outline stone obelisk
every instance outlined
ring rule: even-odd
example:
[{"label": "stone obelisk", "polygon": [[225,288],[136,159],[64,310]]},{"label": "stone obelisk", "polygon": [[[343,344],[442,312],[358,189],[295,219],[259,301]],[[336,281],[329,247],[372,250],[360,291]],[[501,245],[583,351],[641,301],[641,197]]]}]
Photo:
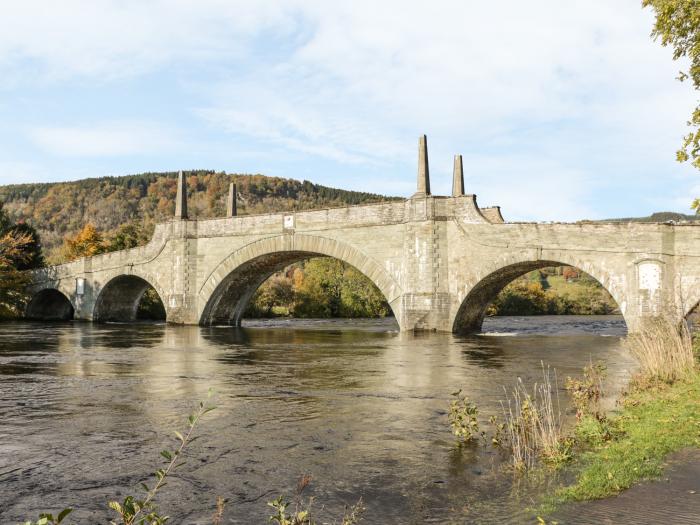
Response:
[{"label": "stone obelisk", "polygon": [[453,181],[452,190],[452,196],[455,197],[463,196],[465,194],[464,187],[464,181],[463,168],[462,155],[455,155],[454,158]]},{"label": "stone obelisk", "polygon": [[178,175],[175,216],[175,218],[180,219],[187,219],[187,191],[186,182],[182,171],[180,171]]},{"label": "stone obelisk", "polygon": [[417,185],[417,189],[416,196],[426,195],[430,195],[429,164],[428,160],[427,141],[426,135],[422,135],[419,139],[418,162]]},{"label": "stone obelisk", "polygon": [[232,182],[229,187],[229,192],[227,200],[227,217],[233,217],[237,215],[237,189],[236,184]]}]

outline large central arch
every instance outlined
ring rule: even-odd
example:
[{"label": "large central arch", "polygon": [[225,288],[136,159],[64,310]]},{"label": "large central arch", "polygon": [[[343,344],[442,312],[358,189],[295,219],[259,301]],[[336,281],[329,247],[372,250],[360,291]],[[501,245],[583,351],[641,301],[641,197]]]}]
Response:
[{"label": "large central arch", "polygon": [[457,333],[475,333],[480,331],[489,305],[508,284],[517,278],[532,271],[549,267],[564,266],[571,266],[582,270],[598,281],[617,303],[624,317],[626,304],[621,299],[619,294],[609,278],[604,274],[591,266],[580,261],[573,261],[565,262],[557,260],[522,260],[504,262],[484,272],[484,276],[479,279],[463,298],[460,303],[452,325],[452,332]]},{"label": "large central arch", "polygon": [[251,243],[235,251],[222,261],[209,276],[198,293],[199,321],[201,325],[221,324],[238,326],[248,303],[257,288],[274,273],[295,262],[312,257],[326,256],[336,258],[353,266],[371,280],[383,294],[396,316],[398,323],[401,319],[396,311],[398,300],[402,293],[398,284],[377,262],[354,247],[331,238],[309,235],[289,234],[265,238]]}]

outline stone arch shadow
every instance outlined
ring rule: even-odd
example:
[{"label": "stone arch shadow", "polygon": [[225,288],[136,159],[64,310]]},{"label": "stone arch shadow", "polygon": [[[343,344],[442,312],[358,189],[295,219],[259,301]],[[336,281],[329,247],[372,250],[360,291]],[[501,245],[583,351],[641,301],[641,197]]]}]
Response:
[{"label": "stone arch shadow", "polygon": [[685,299],[681,305],[680,312],[681,319],[686,321],[693,330],[700,330],[700,281],[688,287],[690,290],[681,290],[681,297]]},{"label": "stone arch shadow", "polygon": [[627,305],[621,290],[608,275],[585,261],[575,260],[560,257],[538,260],[519,259],[513,257],[502,259],[496,263],[489,266],[460,297],[457,302],[458,306],[452,322],[452,332],[462,334],[476,333],[480,331],[489,305],[508,284],[517,278],[532,271],[554,266],[571,266],[583,271],[595,279],[611,296],[617,304],[628,327],[629,323],[625,313]]},{"label": "stone arch shadow", "polygon": [[47,287],[36,292],[32,297],[26,307],[25,312],[25,318],[32,320],[53,321],[60,321],[73,320],[75,313],[75,308],[68,296],[56,288],[51,287]]},{"label": "stone arch shadow", "polygon": [[167,309],[166,296],[154,278],[141,272],[121,273],[112,276],[99,290],[93,307],[92,320],[96,322],[107,322],[111,321],[124,322],[131,322],[136,321],[139,304],[145,292],[151,287],[155,290],[164,307],[167,321]]},{"label": "stone arch shadow", "polygon": [[398,284],[377,262],[354,247],[331,238],[308,235],[295,234],[270,237],[251,243],[237,250],[224,259],[208,277],[198,293],[198,316],[200,325],[226,325],[239,326],[245,309],[257,288],[274,273],[295,262],[312,257],[332,257],[351,265],[371,280],[385,297],[399,325],[401,321],[399,309],[402,290]]}]

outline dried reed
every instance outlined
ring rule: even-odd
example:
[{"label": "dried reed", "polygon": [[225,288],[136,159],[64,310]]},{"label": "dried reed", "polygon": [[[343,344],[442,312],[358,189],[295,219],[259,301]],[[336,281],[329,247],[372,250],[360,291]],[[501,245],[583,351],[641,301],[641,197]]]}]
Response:
[{"label": "dried reed", "polygon": [[661,317],[645,321],[641,326],[640,330],[627,336],[624,344],[640,363],[641,375],[643,379],[653,381],[657,380],[668,383],[687,378],[694,368],[694,358],[692,340],[687,324],[683,322],[677,324],[669,319]]},{"label": "dried reed", "polygon": [[[542,364],[543,382],[535,383],[531,394],[520,378],[510,396],[506,391],[507,405],[502,402],[505,424],[505,431],[512,456],[513,466],[517,472],[533,468],[538,457],[553,461],[559,461],[562,455],[564,441],[563,437],[560,406],[555,371],[553,384],[549,368]],[[556,398],[551,394],[556,391]]]}]

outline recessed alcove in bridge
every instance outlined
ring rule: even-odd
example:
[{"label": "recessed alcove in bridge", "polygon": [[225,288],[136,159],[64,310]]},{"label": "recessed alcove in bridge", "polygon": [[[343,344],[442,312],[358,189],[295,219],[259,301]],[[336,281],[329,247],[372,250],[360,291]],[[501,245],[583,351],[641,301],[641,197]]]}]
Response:
[{"label": "recessed alcove in bridge", "polygon": [[44,289],[35,294],[27,305],[26,312],[26,317],[33,320],[52,321],[61,321],[72,320],[74,316],[74,308],[69,299],[62,293],[55,289]]},{"label": "recessed alcove in bridge", "polygon": [[[461,303],[454,320],[453,327],[453,332],[462,334],[477,333],[481,331],[485,317],[490,314],[494,304],[499,303],[501,307],[510,298],[503,294],[507,286],[530,272],[554,270],[564,274],[563,270],[568,270],[578,278],[586,279],[590,287],[588,291],[591,301],[602,297],[605,303],[599,308],[592,308],[584,314],[596,313],[601,314],[618,314],[622,313],[618,302],[614,295],[604,282],[575,266],[568,265],[558,261],[538,260],[521,262],[510,264],[493,271],[482,278],[471,288]],[[557,305],[554,311],[538,311],[535,315],[546,314],[561,314],[565,315],[577,312],[567,311],[567,304]],[[533,315],[525,313],[509,314],[497,314],[498,315]],[[543,290],[535,288],[534,293],[542,294]],[[533,291],[525,286],[525,293]],[[527,301],[528,297],[523,297],[523,301]],[[549,299],[556,298],[550,295]]]}]

